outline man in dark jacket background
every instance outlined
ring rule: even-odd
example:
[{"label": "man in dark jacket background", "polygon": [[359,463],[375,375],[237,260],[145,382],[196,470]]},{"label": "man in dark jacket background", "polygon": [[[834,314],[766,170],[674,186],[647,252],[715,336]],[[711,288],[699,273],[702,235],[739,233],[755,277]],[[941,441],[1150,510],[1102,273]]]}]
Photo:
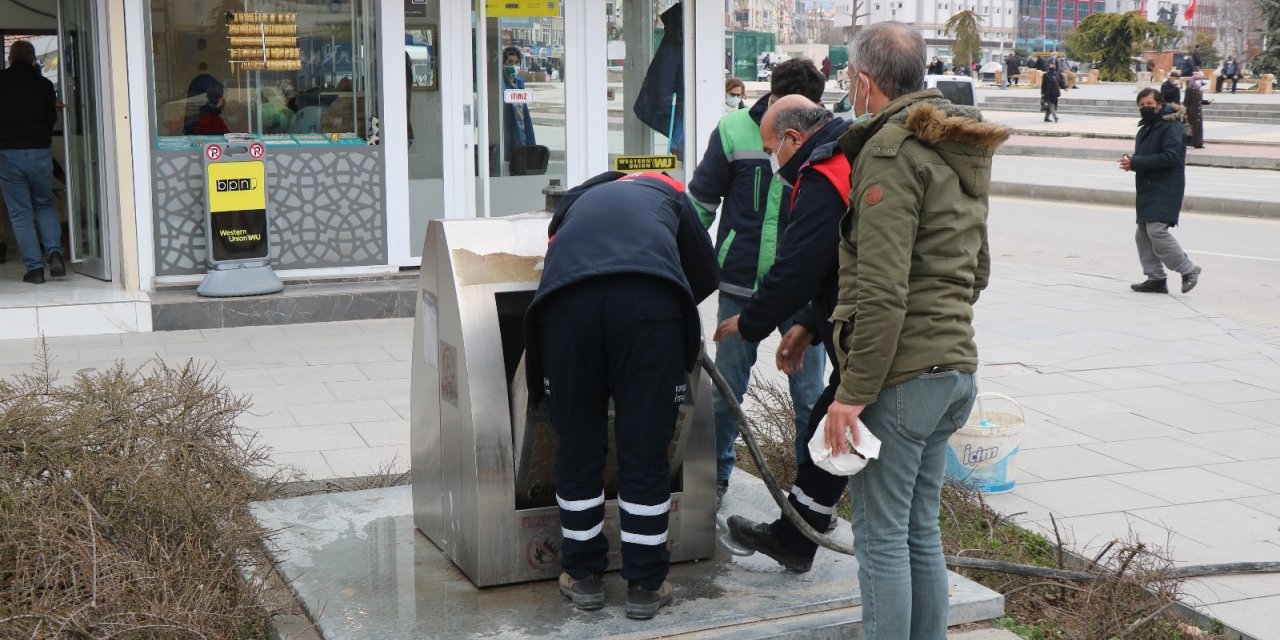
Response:
[{"label": "man in dark jacket background", "polygon": [[628,581],[626,616],[649,620],[671,599],[672,587],[666,580],[670,555],[667,546],[670,493],[669,450],[680,408],[688,393],[688,378],[701,348],[701,326],[696,305],[716,290],[718,271],[711,243],[679,181],[658,173],[624,174],[612,172],[596,176],[566,194],[551,221],[543,275],[525,318],[528,387],[532,401],[547,398],[553,428],[559,436],[553,475],[563,537],[559,589],[582,610],[603,607],[603,573],[608,564],[608,543],[603,533],[605,495],[603,474],[608,446],[607,428],[609,399],[614,402],[623,579]]},{"label": "man in dark jacket background", "polygon": [[1180,72],[1177,70],[1171,70],[1168,77],[1163,83],[1160,88],[1160,93],[1163,103],[1167,105],[1172,105],[1181,104],[1181,91]]},{"label": "man in dark jacket background", "polygon": [[[790,212],[792,219],[783,238],[777,261],[741,314],[719,324],[715,337],[718,342],[736,333],[749,342],[760,342],[789,317],[797,316],[795,325],[787,332],[778,350],[779,368],[788,372],[792,367],[791,355],[820,339],[834,367],[835,357],[829,318],[835,306],[837,290],[839,222],[848,206],[850,165],[836,143],[851,123],[799,95],[779,99],[766,114],[761,127],[765,148],[777,152],[781,165],[777,176],[793,185]],[[848,479],[830,475],[812,463],[806,446],[831,401],[840,378],[834,369],[828,386],[819,399],[803,432],[797,432],[797,442],[806,444],[796,454],[797,475],[787,500],[817,531],[826,531],[834,520],[834,506],[843,493]],[[792,571],[803,572],[810,569],[818,547],[783,516],[770,523],[756,523],[735,514],[727,520],[732,536],[743,546],[764,553]]]},{"label": "man in dark jacket background", "polygon": [[46,257],[53,277],[65,276],[65,265],[61,243],[61,228],[55,208],[52,190],[53,160],[50,150],[53,129],[57,119],[56,94],[52,83],[42,75],[36,59],[34,48],[29,41],[19,40],[10,45],[9,67],[0,72],[0,185],[21,256],[27,270],[23,277],[24,283],[43,284]]},{"label": "man in dark jacket background", "polygon": [[1142,117],[1136,138],[1134,155],[1124,155],[1119,162],[1121,170],[1135,172],[1137,222],[1136,241],[1140,261],[1147,280],[1130,286],[1135,292],[1168,293],[1165,268],[1182,274],[1181,292],[1187,293],[1196,286],[1202,269],[1193,263],[1170,232],[1170,227],[1177,226],[1185,188],[1186,133],[1182,123],[1184,112],[1180,106],[1164,104],[1157,89],[1147,87],[1138,94],[1137,102]]},{"label": "man in dark jacket background", "polygon": [[[821,100],[826,81],[809,59],[789,59],[773,65],[770,92],[749,109],[726,114],[710,137],[704,157],[698,165],[689,184],[689,194],[705,227],[710,227],[720,209],[716,246],[721,275],[717,322],[739,314],[773,264],[786,217],[786,185],[774,179],[774,169],[760,139],[760,121],[773,100],[797,93],[816,103]],[[804,369],[789,377],[791,395],[795,407],[797,432],[802,432],[821,389],[825,358],[820,347],[806,350]],[[714,360],[740,402],[745,392],[756,357],[756,344],[741,340],[736,334],[718,344]],[[715,403],[718,496],[723,496],[736,460],[734,445],[738,434],[737,420],[717,393]],[[790,327],[789,323],[778,328],[784,331]]]}]

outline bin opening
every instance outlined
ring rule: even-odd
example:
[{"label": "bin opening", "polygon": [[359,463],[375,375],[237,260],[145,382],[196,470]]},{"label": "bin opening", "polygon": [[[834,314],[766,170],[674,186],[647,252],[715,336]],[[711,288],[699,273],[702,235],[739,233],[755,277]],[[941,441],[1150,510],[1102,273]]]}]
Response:
[{"label": "bin opening", "polygon": [[516,372],[525,349],[524,330],[523,322],[528,308],[536,292],[535,290],[496,292],[495,299],[507,386],[509,390],[516,382],[523,384],[523,380],[515,380]]}]

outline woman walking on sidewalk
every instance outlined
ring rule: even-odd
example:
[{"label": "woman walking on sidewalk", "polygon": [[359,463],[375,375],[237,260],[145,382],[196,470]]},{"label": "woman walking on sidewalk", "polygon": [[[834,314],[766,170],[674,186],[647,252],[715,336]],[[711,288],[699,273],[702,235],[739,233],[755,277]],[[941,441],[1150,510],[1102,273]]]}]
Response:
[{"label": "woman walking on sidewalk", "polygon": [[1199,149],[1204,148],[1204,136],[1202,104],[1210,104],[1212,100],[1203,98],[1202,78],[1203,74],[1196,70],[1187,85],[1184,99],[1187,121],[1190,128],[1188,144],[1193,147]]},{"label": "woman walking on sidewalk", "polygon": [[1041,84],[1041,105],[1045,115],[1044,121],[1049,122],[1051,116],[1054,123],[1058,122],[1057,110],[1060,93],[1060,77],[1056,69],[1056,65],[1050,64],[1042,79]]}]

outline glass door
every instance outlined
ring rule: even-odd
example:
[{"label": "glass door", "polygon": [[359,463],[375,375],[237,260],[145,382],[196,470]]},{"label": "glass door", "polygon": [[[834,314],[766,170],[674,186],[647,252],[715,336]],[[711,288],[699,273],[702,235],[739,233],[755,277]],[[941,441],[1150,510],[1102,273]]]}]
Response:
[{"label": "glass door", "polygon": [[502,216],[541,210],[546,202],[542,192],[552,178],[567,183],[566,91],[563,75],[566,39],[563,2],[516,3],[473,0],[473,35],[476,114],[477,174],[487,178],[477,180],[477,211],[479,215]]},{"label": "glass door", "polygon": [[107,225],[102,206],[100,175],[98,84],[96,57],[98,50],[96,0],[59,0],[59,100],[64,105],[61,112],[65,156],[66,208],[70,230],[70,259],[76,272],[104,280],[111,280],[107,239]]}]

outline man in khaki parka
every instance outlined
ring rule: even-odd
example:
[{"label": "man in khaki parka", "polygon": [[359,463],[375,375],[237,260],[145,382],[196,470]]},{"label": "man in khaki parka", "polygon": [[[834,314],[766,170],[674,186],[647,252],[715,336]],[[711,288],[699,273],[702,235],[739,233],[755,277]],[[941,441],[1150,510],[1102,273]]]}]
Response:
[{"label": "man in khaki parka", "polygon": [[973,338],[973,306],[989,275],[986,222],[992,153],[1009,135],[1007,128],[984,122],[978,109],[951,104],[936,90],[922,91],[925,44],[919,33],[900,22],[881,22],[860,30],[850,45],[851,96],[856,116],[871,112],[872,118],[852,126],[838,141],[852,165],[850,207],[841,223],[839,294],[832,318],[841,382],[826,418],[827,445],[838,452],[847,450],[846,434],[859,417],[882,443],[880,456],[851,478],[852,516],[863,604],[864,636],[869,640],[945,639],[949,587],[937,524],[947,438],[966,421],[974,401],[977,351]]}]

